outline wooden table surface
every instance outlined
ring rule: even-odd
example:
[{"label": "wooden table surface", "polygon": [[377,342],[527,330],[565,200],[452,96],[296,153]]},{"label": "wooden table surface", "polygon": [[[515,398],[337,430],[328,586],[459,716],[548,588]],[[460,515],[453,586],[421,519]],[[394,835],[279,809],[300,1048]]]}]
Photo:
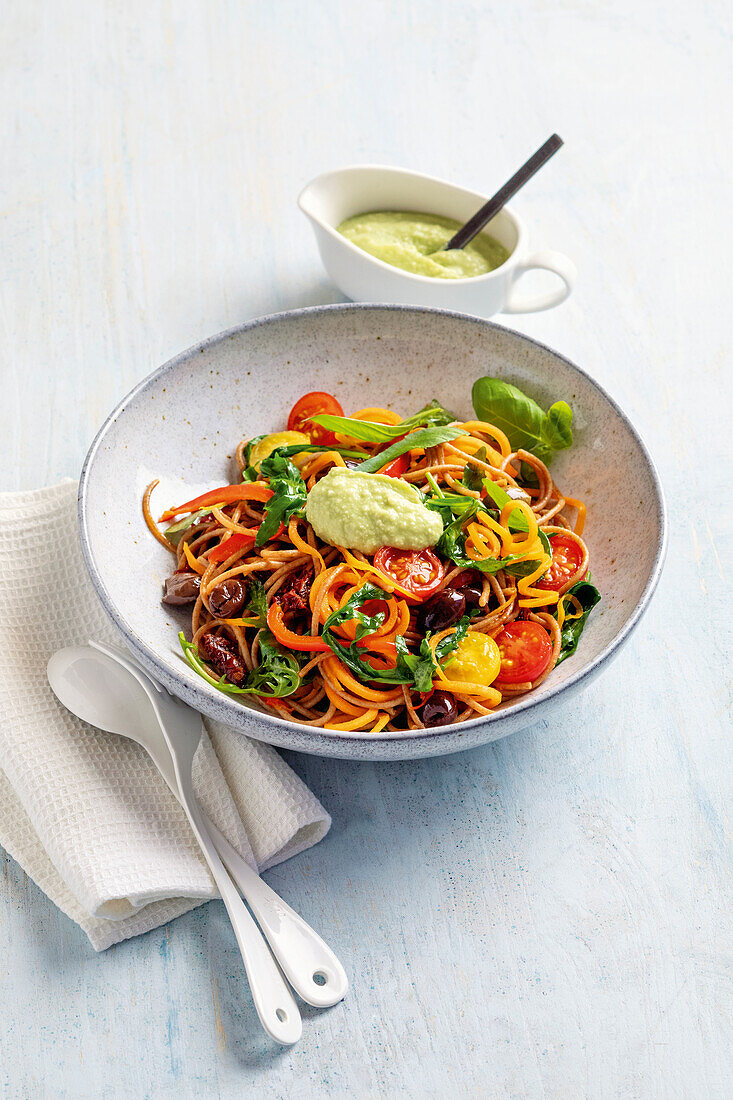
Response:
[{"label": "wooden table surface", "polygon": [[721,1098],[731,1096],[729,867],[724,816],[730,800],[730,592],[723,597],[730,558],[731,384],[726,355],[731,312],[730,22],[724,1],[577,3],[524,0],[509,4],[321,0],[319,4],[135,0],[126,4],[11,0],[4,10],[2,45],[2,401],[0,405],[2,488],[31,488],[77,474],[90,439],[110,407],[147,372],[200,338],[262,313],[340,299],[320,267],[310,229],[294,204],[300,186],[321,170],[353,162],[404,164],[490,193],[555,129],[567,144],[518,201],[537,245],[567,251],[581,271],[573,299],[553,312],[509,320],[590,370],[630,413],[657,460],[670,506],[671,538],[666,570],[651,609],[623,655],[559,719],[474,752],[426,762],[364,765],[297,756],[292,762],[334,815],[333,830],[318,848],[268,873],[268,880],[334,944],[353,976],[349,999],[329,1012],[306,1011],[304,1036],[295,1049],[274,1050],[257,1025],[223,906],[213,902],[160,930],[96,956],[81,933],[6,857],[0,897],[0,1080],[11,1098],[197,1097],[640,1098]]}]

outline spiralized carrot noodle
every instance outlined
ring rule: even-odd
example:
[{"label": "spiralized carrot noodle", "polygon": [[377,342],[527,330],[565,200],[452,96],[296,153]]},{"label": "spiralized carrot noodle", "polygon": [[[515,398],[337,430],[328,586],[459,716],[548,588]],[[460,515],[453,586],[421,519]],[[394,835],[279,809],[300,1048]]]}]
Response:
[{"label": "spiralized carrot noodle", "polygon": [[471,421],[457,424],[457,426],[464,429],[473,436],[480,436],[487,435],[495,441],[498,445],[498,449],[504,459],[513,451],[508,439],[502,430],[495,426],[483,421]]},{"label": "spiralized carrot noodle", "polygon": [[369,421],[389,425],[397,425],[401,423],[403,418],[392,410],[380,407],[368,407],[351,414],[352,418],[363,421]]},{"label": "spiralized carrot noodle", "polygon": [[581,536],[584,529],[587,513],[585,504],[582,501],[565,496],[565,503],[576,509],[577,515],[574,531],[576,535]]},{"label": "spiralized carrot noodle", "polygon": [[[260,696],[261,702],[276,718],[326,730],[388,736],[422,728],[425,697],[412,680],[412,667],[433,655],[432,688],[452,701],[451,725],[490,715],[498,705],[533,690],[551,674],[561,653],[561,626],[585,613],[580,601],[570,590],[589,572],[589,551],[582,537],[587,515],[584,502],[560,490],[543,461],[524,449],[514,450],[503,429],[479,419],[455,422],[455,439],[406,452],[401,478],[429,497],[440,493],[463,500],[468,509],[455,545],[442,540],[435,549],[443,569],[432,595],[460,590],[468,578],[476,595],[471,615],[460,629],[497,637],[504,626],[525,617],[546,630],[553,649],[548,666],[533,683],[484,684],[477,666],[473,681],[451,680],[450,661],[455,648],[436,661],[436,646],[455,634],[456,624],[432,634],[423,633],[420,602],[411,590],[409,572],[388,573],[374,565],[374,555],[320,541],[300,506],[285,518],[276,538],[258,547],[254,539],[278,489],[262,474],[242,493],[242,482],[193,514],[174,545],[153,519],[149,502],[157,480],[146,487],[142,504],[144,520],[154,538],[172,554],[172,572],[200,578],[192,604],[189,638],[214,679],[228,673],[210,654],[224,651],[245,677],[260,668],[274,649],[289,675],[286,697]],[[331,469],[379,455],[390,442],[370,443],[337,432],[333,447],[296,456],[307,492]],[[549,547],[555,534],[574,541],[580,552],[580,564],[552,588],[539,586],[553,561]],[[359,610],[363,616],[383,619],[363,637],[364,621],[352,619],[323,626],[368,584],[380,593]],[[353,419],[398,427],[404,420],[398,411],[373,405],[351,414]],[[482,484],[489,480],[511,494],[511,501],[497,510]],[[239,471],[246,469],[247,440],[235,448]],[[220,602],[227,593],[235,599],[230,608]],[[265,615],[277,603],[279,614]],[[235,548],[226,556],[229,539]]]}]

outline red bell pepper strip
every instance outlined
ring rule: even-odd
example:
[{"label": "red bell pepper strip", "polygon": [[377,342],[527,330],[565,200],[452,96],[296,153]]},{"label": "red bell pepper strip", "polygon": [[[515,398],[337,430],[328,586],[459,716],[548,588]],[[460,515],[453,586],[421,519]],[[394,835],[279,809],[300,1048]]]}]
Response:
[{"label": "red bell pepper strip", "polygon": [[[378,471],[382,475],[393,477],[399,477],[408,470],[410,459],[409,452],[399,456],[391,462]],[[389,446],[405,438],[408,433],[404,433],[380,449],[385,450]]]},{"label": "red bell pepper strip", "polygon": [[[246,553],[254,547],[255,543],[256,529],[250,534],[235,532],[230,537],[211,549],[206,556],[209,563],[219,563],[238,552]],[[282,523],[278,530],[269,541],[273,541],[281,536],[286,529]]]},{"label": "red bell pepper strip", "polygon": [[253,548],[255,541],[254,535],[246,535],[242,533],[233,533],[230,538],[213,547],[207,554],[207,559],[210,564],[216,564],[225,560],[234,554],[240,552],[247,552]]},{"label": "red bell pepper strip", "polygon": [[399,456],[379,471],[383,475],[393,477],[401,477],[407,470],[409,466],[409,454],[407,453]]},{"label": "red bell pepper strip", "polygon": [[288,629],[284,623],[282,607],[279,602],[273,602],[268,609],[267,618],[268,627],[279,643],[288,648],[302,651],[317,652],[327,652],[331,649],[321,638],[310,635],[300,635]]},{"label": "red bell pepper strip", "polygon": [[167,520],[179,514],[198,510],[203,507],[246,500],[268,501],[274,492],[265,484],[257,482],[236,485],[229,485],[209,491],[176,507],[166,510],[160,517],[161,521]]}]

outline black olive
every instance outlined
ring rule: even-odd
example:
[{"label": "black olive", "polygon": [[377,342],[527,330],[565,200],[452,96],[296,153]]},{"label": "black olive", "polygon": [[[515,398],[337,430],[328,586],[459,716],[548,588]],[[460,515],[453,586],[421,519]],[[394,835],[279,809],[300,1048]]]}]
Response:
[{"label": "black olive", "polygon": [[247,590],[245,583],[235,577],[221,582],[209,593],[209,604],[212,612],[219,618],[233,618],[242,610]]},{"label": "black olive", "polygon": [[480,598],[483,592],[483,585],[480,575],[474,570],[466,570],[460,574],[454,579],[453,584],[464,596],[466,603],[466,609],[471,610],[478,608]]},{"label": "black olive", "polygon": [[462,592],[447,587],[421,607],[418,613],[416,623],[418,631],[424,634],[428,631],[435,632],[451,626],[461,618],[465,612],[466,602]]},{"label": "black olive", "polygon": [[198,596],[200,585],[200,576],[192,572],[175,573],[165,581],[164,595],[161,599],[163,603],[174,606],[181,606],[195,602]]},{"label": "black olive", "polygon": [[470,582],[460,588],[461,593],[464,597],[467,609],[472,610],[479,607],[479,601],[483,592],[483,586],[477,582]]},{"label": "black olive", "polygon": [[453,721],[457,715],[457,708],[453,695],[436,689],[423,706],[421,715],[424,726],[427,728],[445,725]]}]

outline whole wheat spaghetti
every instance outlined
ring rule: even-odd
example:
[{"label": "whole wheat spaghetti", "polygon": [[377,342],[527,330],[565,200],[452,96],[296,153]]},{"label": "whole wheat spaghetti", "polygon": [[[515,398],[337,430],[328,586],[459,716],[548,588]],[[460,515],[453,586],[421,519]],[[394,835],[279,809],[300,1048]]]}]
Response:
[{"label": "whole wheat spaghetti", "polygon": [[[184,656],[217,689],[253,698],[279,718],[326,729],[375,733],[458,723],[491,713],[499,704],[536,689],[576,643],[588,612],[589,551],[582,537],[585,506],[559,489],[545,462],[529,450],[513,447],[501,428],[482,420],[457,421],[438,406],[443,432],[430,434],[430,417],[417,415],[404,422],[392,409],[368,408],[351,415],[352,428],[332,433],[305,418],[302,450],[281,435],[242,441],[236,449],[236,481],[166,509],[156,523],[150,510],[155,481],[145,492],[143,512],[150,531],[171,553],[175,564],[163,600],[185,609]],[[425,507],[441,515],[444,531],[436,546],[418,551],[396,551],[386,546],[373,554],[321,541],[304,515],[308,492],[335,466],[356,468],[374,458],[368,469],[402,479],[420,492]],[[361,438],[386,424],[396,442]],[[403,452],[380,467],[378,455],[395,446]]]}]

